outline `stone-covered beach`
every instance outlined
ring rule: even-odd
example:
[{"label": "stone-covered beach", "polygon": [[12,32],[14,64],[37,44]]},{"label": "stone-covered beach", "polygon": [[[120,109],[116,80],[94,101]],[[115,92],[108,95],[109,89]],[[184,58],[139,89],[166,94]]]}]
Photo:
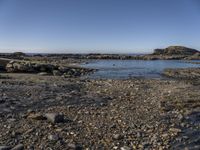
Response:
[{"label": "stone-covered beach", "polygon": [[[83,78],[84,75],[93,73],[95,70],[79,67],[80,62],[89,62],[89,59],[64,58],[67,56],[24,56],[20,53],[10,56],[11,55],[2,56],[1,61],[0,88],[0,150],[8,150],[12,149],[17,150],[25,149],[34,150],[41,149],[45,150],[74,149],[118,149],[122,150],[141,149],[200,149],[200,122],[199,118],[200,112],[200,68],[172,69],[166,69],[162,74],[168,78],[161,79],[144,79],[140,78],[130,79],[97,79]],[[187,50],[187,58],[197,56],[197,52],[192,50],[190,54]],[[156,54],[156,56],[163,57],[171,57],[172,53],[166,54],[165,50],[163,54]],[[186,56],[182,52],[172,56],[186,59]]]}]

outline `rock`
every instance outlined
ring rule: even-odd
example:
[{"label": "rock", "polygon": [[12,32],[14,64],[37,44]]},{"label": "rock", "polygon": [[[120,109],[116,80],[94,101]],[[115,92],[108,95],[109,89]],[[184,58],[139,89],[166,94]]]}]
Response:
[{"label": "rock", "polygon": [[122,139],[123,137],[123,136],[119,134],[115,134],[113,137],[113,139],[118,140]]},{"label": "rock", "polygon": [[52,123],[59,123],[64,122],[64,115],[63,114],[53,113],[48,113],[44,115],[46,116],[45,117]]},{"label": "rock", "polygon": [[34,110],[30,109],[28,109],[27,112],[28,114],[36,112]]},{"label": "rock", "polygon": [[23,150],[24,149],[24,145],[23,144],[19,144],[17,145],[13,148],[10,150]]},{"label": "rock", "polygon": [[178,117],[179,120],[183,120],[184,116],[181,114],[179,114]]},{"label": "rock", "polygon": [[37,120],[45,120],[46,118],[41,114],[38,113],[34,114],[32,113],[28,115],[29,120],[30,119]]},{"label": "rock", "polygon": [[52,135],[49,135],[48,138],[50,141],[58,141],[59,140],[59,136],[56,134]]},{"label": "rock", "polygon": [[131,150],[131,148],[127,146],[124,146],[119,149],[123,150]]},{"label": "rock", "polygon": [[45,76],[50,75],[46,72],[42,72],[38,73],[38,75]]},{"label": "rock", "polygon": [[56,76],[61,76],[63,74],[58,70],[53,70],[53,75]]},{"label": "rock", "polygon": [[138,138],[142,137],[142,133],[141,132],[137,132],[137,136]]},{"label": "rock", "polygon": [[66,73],[64,73],[63,76],[64,78],[68,78],[72,77],[72,76]]},{"label": "rock", "polygon": [[[199,53],[195,53],[195,54],[186,58],[187,60],[200,60],[200,52]],[[199,62],[197,62],[197,64],[199,64]],[[194,62],[193,63],[194,63]],[[196,62],[195,63],[196,63]]]},{"label": "rock", "polygon": [[60,76],[64,74],[64,76],[68,77],[77,77],[93,71],[93,69],[82,68],[78,67],[64,67],[52,64],[44,63],[45,64],[30,62],[32,61],[22,61],[18,60],[20,61],[9,61],[11,62],[7,63],[5,67],[3,67],[7,72],[14,73],[39,73],[39,75],[44,75],[42,76],[49,75]]},{"label": "rock", "polygon": [[11,150],[11,147],[9,146],[0,146],[0,150]]},{"label": "rock", "polygon": [[26,56],[26,54],[22,52],[15,52],[11,54],[13,57],[18,58]]},{"label": "rock", "polygon": [[173,133],[180,133],[181,131],[181,129],[175,128],[170,128],[169,131],[171,131]]},{"label": "rock", "polygon": [[5,69],[6,67],[7,72],[12,72],[27,73],[34,73],[43,72],[52,73],[53,70],[57,68],[56,66],[49,64],[40,64],[38,63],[36,64],[32,62],[26,61],[14,61],[16,62],[11,61],[6,65]]},{"label": "rock", "polygon": [[199,51],[194,49],[189,48],[181,46],[172,46],[168,47],[164,49],[155,49],[153,55],[193,55],[197,53],[199,53]]},{"label": "rock", "polygon": [[83,148],[79,145],[73,143],[69,143],[68,146],[70,149],[78,150],[82,150]]},{"label": "rock", "polygon": [[5,100],[0,100],[0,104],[2,104],[6,102]]}]

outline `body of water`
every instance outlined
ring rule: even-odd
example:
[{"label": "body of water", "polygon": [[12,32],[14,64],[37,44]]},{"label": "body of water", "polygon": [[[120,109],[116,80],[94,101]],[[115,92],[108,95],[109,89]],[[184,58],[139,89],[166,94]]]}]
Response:
[{"label": "body of water", "polygon": [[124,79],[137,77],[152,78],[161,78],[162,76],[161,74],[165,68],[183,68],[196,67],[200,67],[200,64],[196,64],[188,63],[184,61],[180,60],[151,60],[147,61],[141,60],[95,60],[81,66],[89,68],[98,69],[98,71],[88,77],[93,78],[97,78]]}]

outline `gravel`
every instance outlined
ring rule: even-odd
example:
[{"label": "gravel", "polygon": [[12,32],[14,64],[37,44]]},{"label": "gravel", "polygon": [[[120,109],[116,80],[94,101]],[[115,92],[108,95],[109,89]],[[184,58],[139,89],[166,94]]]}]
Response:
[{"label": "gravel", "polygon": [[136,149],[171,149],[198,148],[199,144],[199,136],[200,123],[199,119],[200,85],[195,85],[183,81],[169,80],[134,79],[130,80],[98,80],[74,78],[64,78],[57,76],[42,76],[30,74],[9,74],[10,79],[0,79],[0,138],[0,150],[4,148],[32,149],[119,149],[123,150]]}]

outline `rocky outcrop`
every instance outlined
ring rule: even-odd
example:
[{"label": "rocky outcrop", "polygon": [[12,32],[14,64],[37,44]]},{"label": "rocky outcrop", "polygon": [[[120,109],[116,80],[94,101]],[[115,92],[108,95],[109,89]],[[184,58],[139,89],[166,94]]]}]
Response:
[{"label": "rocky outcrop", "polygon": [[46,64],[36,63],[28,61],[10,61],[5,67],[7,72],[12,73],[44,73],[47,75],[61,76],[68,77],[76,77],[87,74],[95,70],[91,69],[76,67],[68,67],[56,65],[50,64]]},{"label": "rocky outcrop", "polygon": [[7,73],[8,72],[13,72],[18,73],[16,72],[23,73],[30,73],[45,72],[49,72],[47,73],[53,72],[51,71],[57,68],[57,67],[53,65],[49,64],[44,64],[34,63],[23,61],[10,61],[6,66]]},{"label": "rocky outcrop", "polygon": [[186,58],[186,59],[191,60],[200,60],[200,51],[199,53],[195,53],[195,54]]},{"label": "rocky outcrop", "polygon": [[24,58],[28,56],[29,55],[24,54],[26,53],[20,52],[16,52],[12,53],[0,53],[0,57],[2,58],[13,59],[23,60]]},{"label": "rocky outcrop", "polygon": [[68,61],[69,63],[76,62],[74,63],[79,63],[85,60],[94,59],[103,59],[130,60],[174,60],[187,59],[191,59],[200,60],[200,51],[199,51],[195,49],[189,48],[182,46],[171,46],[164,49],[155,49],[153,53],[151,54],[130,55],[126,54],[101,54],[97,53],[85,54],[57,54],[37,55],[25,55],[24,53],[18,52],[10,54],[0,54],[0,57],[14,60],[12,59],[23,61],[21,60],[32,61],[41,61],[46,63],[50,63],[56,60],[57,61],[59,60],[60,62],[64,61]]},{"label": "rocky outcrop", "polygon": [[197,53],[200,53],[199,51],[194,49],[181,46],[170,46],[170,47],[163,49],[155,49],[153,55],[193,55]]}]

